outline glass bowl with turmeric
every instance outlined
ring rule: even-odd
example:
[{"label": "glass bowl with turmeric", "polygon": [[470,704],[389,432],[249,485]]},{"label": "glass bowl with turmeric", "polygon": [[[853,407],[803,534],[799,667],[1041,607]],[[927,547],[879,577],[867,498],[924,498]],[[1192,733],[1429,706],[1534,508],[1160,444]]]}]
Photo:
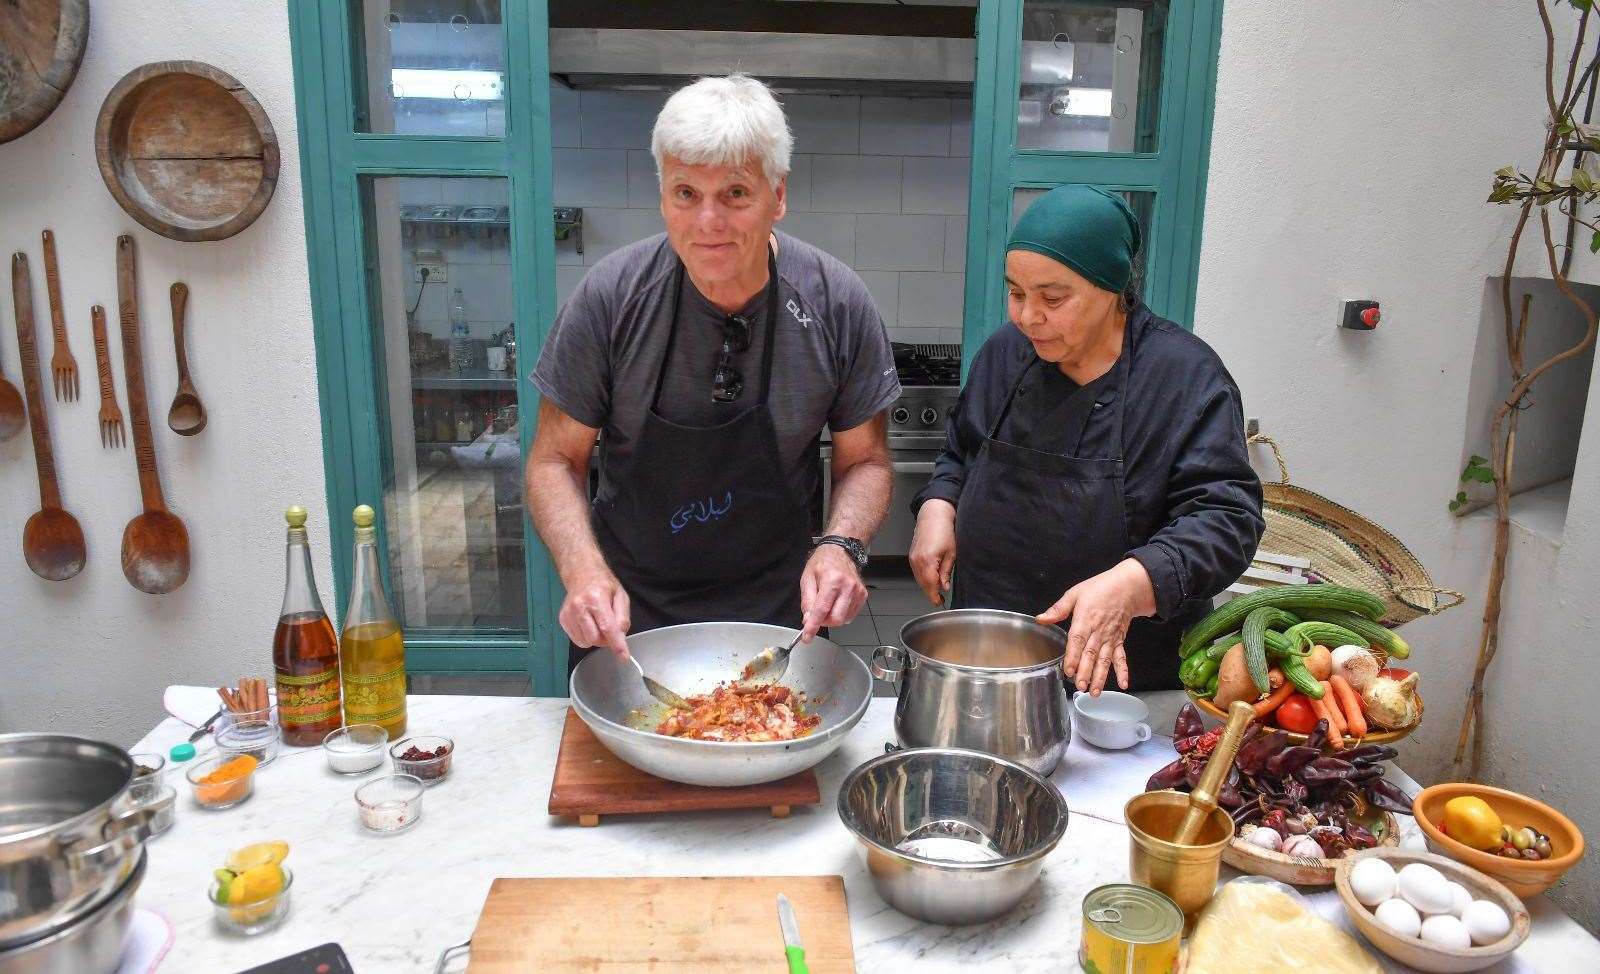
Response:
[{"label": "glass bowl with turmeric", "polygon": [[188,769],[186,776],[192,787],[195,802],[204,808],[218,810],[231,807],[248,799],[253,791],[253,776],[260,762],[249,754],[220,754],[197,763]]}]

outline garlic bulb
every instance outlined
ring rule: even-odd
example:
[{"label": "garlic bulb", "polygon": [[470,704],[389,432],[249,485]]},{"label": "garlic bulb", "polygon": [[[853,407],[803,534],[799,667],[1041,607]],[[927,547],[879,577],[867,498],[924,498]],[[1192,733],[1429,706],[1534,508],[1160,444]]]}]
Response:
[{"label": "garlic bulb", "polygon": [[1381,676],[1373,678],[1361,692],[1363,708],[1370,723],[1391,730],[1408,727],[1414,723],[1418,717],[1415,690],[1419,675],[1411,673],[1402,680]]},{"label": "garlic bulb", "polygon": [[1376,657],[1368,650],[1362,647],[1353,645],[1345,645],[1332,650],[1333,671],[1346,679],[1355,690],[1361,691],[1378,675],[1380,668]]}]

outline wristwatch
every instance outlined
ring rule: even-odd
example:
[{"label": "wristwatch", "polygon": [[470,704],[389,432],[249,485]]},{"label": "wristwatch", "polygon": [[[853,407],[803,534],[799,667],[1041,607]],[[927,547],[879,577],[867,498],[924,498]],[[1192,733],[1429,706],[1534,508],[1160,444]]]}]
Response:
[{"label": "wristwatch", "polygon": [[813,548],[828,544],[836,545],[844,549],[850,556],[859,570],[864,570],[868,564],[868,553],[867,548],[859,539],[837,535],[826,535],[814,540]]}]

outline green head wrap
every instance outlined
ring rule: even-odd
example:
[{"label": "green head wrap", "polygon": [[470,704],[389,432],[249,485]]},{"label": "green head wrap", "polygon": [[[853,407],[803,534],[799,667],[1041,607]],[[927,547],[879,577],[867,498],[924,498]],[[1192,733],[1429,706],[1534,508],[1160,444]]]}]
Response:
[{"label": "green head wrap", "polygon": [[1131,280],[1133,263],[1141,248],[1141,234],[1137,219],[1120,194],[1085,185],[1064,185],[1051,190],[1030,205],[1011,233],[1006,250],[1027,250],[1063,263],[1101,289],[1121,293]]}]

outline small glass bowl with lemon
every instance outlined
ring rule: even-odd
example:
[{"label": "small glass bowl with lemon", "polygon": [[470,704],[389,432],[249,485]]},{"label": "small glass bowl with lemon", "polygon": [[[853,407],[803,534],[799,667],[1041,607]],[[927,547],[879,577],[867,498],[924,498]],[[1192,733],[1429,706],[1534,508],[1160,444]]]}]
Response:
[{"label": "small glass bowl with lemon", "polygon": [[262,842],[230,853],[225,867],[214,871],[208,899],[212,902],[217,922],[223,929],[243,935],[259,934],[277,927],[289,913],[293,874],[282,864],[288,853],[288,844],[281,842]]}]

